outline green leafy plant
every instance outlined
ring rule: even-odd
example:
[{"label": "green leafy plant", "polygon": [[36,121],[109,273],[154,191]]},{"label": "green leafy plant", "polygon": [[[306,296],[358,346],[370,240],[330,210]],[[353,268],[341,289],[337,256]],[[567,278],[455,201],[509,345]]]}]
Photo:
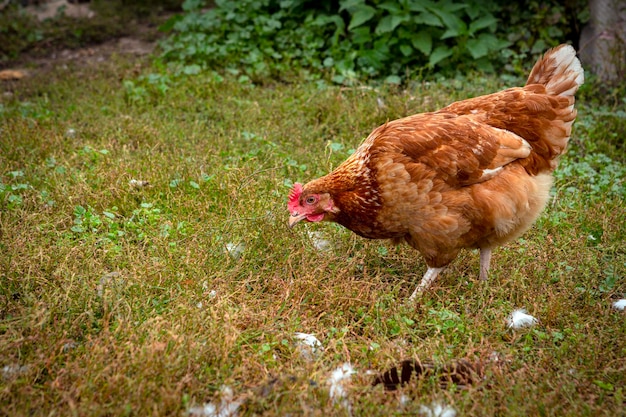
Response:
[{"label": "green leafy plant", "polygon": [[350,15],[350,22],[348,26],[349,38],[358,48],[357,60],[365,71],[375,75],[382,72],[386,66],[391,65],[391,74],[398,74],[412,67],[420,67],[448,69],[452,66],[462,70],[480,69],[494,70],[487,57],[509,45],[507,41],[498,38],[495,33],[497,20],[490,11],[491,5],[484,2],[426,1],[420,2],[392,1],[370,2],[363,0],[345,0],[340,2],[340,12],[345,9]]},{"label": "green leafy plant", "polygon": [[577,0],[561,5],[556,2],[537,2],[509,3],[498,0],[489,1],[431,0],[417,1],[401,0],[327,0],[313,3],[302,0],[244,0],[236,2],[217,0],[213,8],[203,9],[204,1],[188,0],[183,3],[184,14],[171,19],[162,28],[172,33],[162,42],[163,60],[179,64],[179,72],[196,73],[203,67],[222,69],[256,79],[269,76],[283,77],[302,72],[313,78],[329,74],[334,83],[349,84],[366,77],[397,83],[411,73],[432,74],[436,72],[451,75],[477,70],[492,72],[502,69],[515,76],[526,71],[528,61],[533,61],[548,48],[577,36],[581,26],[588,18],[585,2]]},{"label": "green leafy plant", "polygon": [[498,33],[510,42],[510,47],[502,51],[502,56],[506,71],[513,73],[523,73],[529,61],[533,61],[547,49],[569,40],[576,44],[579,38],[582,27],[589,19],[589,9],[587,0],[549,1],[528,0],[520,2],[497,1],[497,7],[494,12],[498,19],[504,23]]},{"label": "green leafy plant", "polygon": [[176,246],[176,239],[186,235],[189,229],[188,222],[180,221],[174,224],[169,220],[169,216],[165,215],[160,208],[156,207],[151,203],[143,202],[138,208],[134,209],[129,217],[124,217],[118,213],[119,209],[115,206],[110,209],[99,212],[92,207],[79,205],[74,208],[74,217],[73,224],[70,229],[76,238],[86,241],[91,241],[120,252],[124,244],[128,245],[141,244],[149,245],[151,240],[157,238],[167,240],[170,247]]},{"label": "green leafy plant", "polygon": [[123,84],[126,95],[126,98],[129,103],[140,104],[149,101],[153,102],[165,96],[173,83],[170,76],[165,73],[151,73],[146,75],[142,75],[133,80],[130,79],[124,80]]},{"label": "green leafy plant", "polygon": [[183,63],[182,71],[196,70],[197,66],[224,67],[255,77],[282,74],[292,71],[328,71],[334,74],[333,80],[339,83],[353,82],[357,75],[387,79],[395,83],[408,72],[437,69],[451,72],[476,69],[493,70],[490,58],[510,43],[496,35],[496,18],[491,10],[494,6],[480,2],[457,2],[453,0],[416,2],[401,0],[369,1],[363,0],[342,0],[337,5],[329,1],[313,6],[303,1],[215,1],[215,9],[200,10],[202,1],[185,1],[183,8],[186,13],[173,19],[165,27],[174,33],[162,43],[164,60]]}]

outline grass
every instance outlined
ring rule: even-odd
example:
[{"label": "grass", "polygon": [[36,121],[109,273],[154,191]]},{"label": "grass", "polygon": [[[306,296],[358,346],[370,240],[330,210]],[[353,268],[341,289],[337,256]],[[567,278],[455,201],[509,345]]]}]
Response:
[{"label": "grass", "polygon": [[[604,116],[624,126],[615,111],[582,102],[571,149],[560,167],[552,202],[535,227],[521,239],[495,252],[490,282],[478,282],[478,253],[464,251],[415,308],[405,303],[426,266],[412,249],[364,239],[331,224],[286,228],[288,185],[320,176],[339,164],[375,126],[389,119],[438,108],[450,102],[506,87],[495,78],[416,83],[404,90],[393,87],[344,89],[311,83],[254,85],[212,73],[179,78],[156,66],[138,67],[121,59],[99,68],[72,67],[4,86],[0,110],[0,408],[11,416],[76,415],[183,415],[192,407],[216,400],[229,385],[244,415],[348,415],[346,408],[330,401],[326,382],[333,369],[348,361],[358,370],[346,386],[352,415],[413,415],[433,400],[449,404],[462,415],[541,415],[576,416],[625,415],[626,319],[610,303],[626,293],[624,149],[602,122]],[[370,385],[373,378],[366,370],[383,371],[409,357],[443,363],[463,358],[486,363],[484,380],[465,389],[455,386],[441,387],[436,377],[421,379],[399,390],[412,400],[400,406],[399,395]],[[325,349],[311,361],[300,353],[294,332],[315,333]],[[515,308],[525,308],[541,322],[531,329],[508,330],[506,317]],[[331,242],[329,250],[316,250],[310,231]],[[132,179],[150,182],[143,188],[129,185]],[[606,160],[591,151],[599,143]],[[489,361],[494,351],[502,360]]]}]

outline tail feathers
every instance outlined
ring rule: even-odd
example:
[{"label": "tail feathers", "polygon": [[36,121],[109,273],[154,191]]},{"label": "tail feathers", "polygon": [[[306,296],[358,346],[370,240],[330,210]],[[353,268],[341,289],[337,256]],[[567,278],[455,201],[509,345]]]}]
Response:
[{"label": "tail feathers", "polygon": [[539,84],[544,85],[549,94],[567,97],[572,97],[584,81],[584,71],[573,47],[569,45],[562,44],[546,52],[544,56],[540,58],[533,68],[528,78],[527,85],[532,84]]},{"label": "tail feathers", "polygon": [[[584,72],[580,62],[576,57],[576,52],[572,46],[563,44],[548,51],[541,57],[530,72],[525,90],[540,93],[535,96],[529,96],[527,104],[536,110],[533,127],[526,136],[522,135],[531,145],[533,149],[530,156],[524,160],[523,164],[529,173],[534,174],[545,171],[552,171],[557,168],[559,156],[565,152],[570,138],[572,126],[577,114],[575,107],[575,94],[584,81]],[[546,95],[556,99],[548,99]],[[544,109],[550,111],[542,113]]]}]

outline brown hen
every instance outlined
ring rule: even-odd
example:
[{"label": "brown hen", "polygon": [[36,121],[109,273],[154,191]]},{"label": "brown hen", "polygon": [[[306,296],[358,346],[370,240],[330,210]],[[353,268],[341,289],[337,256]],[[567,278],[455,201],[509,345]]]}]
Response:
[{"label": "brown hen", "polygon": [[336,222],[365,238],[404,241],[424,255],[428,268],[411,299],[428,287],[463,248],[480,248],[480,279],[487,279],[492,249],[518,237],[530,227],[545,207],[552,184],[552,172],[557,166],[559,156],[565,152],[576,114],[574,95],[584,80],[584,72],[572,46],[562,45],[550,50],[534,65],[525,87],[511,88],[492,94],[456,102],[438,111],[414,115],[389,122],[375,129],[355,152],[334,171],[305,185],[295,184],[289,197],[290,227],[302,220]]}]

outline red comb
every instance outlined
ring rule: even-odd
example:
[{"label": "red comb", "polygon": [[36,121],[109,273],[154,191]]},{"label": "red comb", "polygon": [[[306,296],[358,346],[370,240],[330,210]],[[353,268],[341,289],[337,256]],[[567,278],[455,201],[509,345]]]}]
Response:
[{"label": "red comb", "polygon": [[296,210],[299,205],[299,198],[303,190],[303,187],[301,183],[295,183],[289,195],[288,208],[290,212],[292,212],[296,211]]}]

